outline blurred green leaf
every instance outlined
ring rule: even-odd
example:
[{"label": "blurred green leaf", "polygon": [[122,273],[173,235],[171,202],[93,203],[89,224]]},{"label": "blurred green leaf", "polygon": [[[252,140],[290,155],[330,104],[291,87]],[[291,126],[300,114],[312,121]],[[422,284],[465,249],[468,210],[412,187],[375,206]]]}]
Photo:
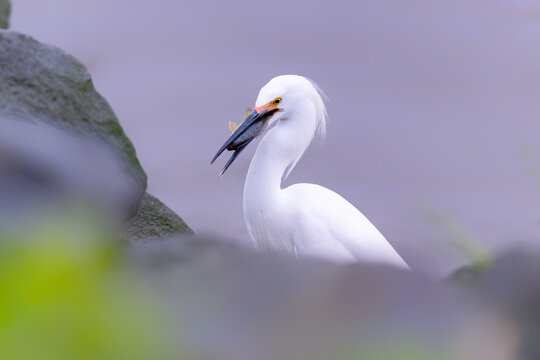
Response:
[{"label": "blurred green leaf", "polygon": [[[445,245],[450,245],[462,255],[468,259],[470,263],[477,264],[481,266],[489,267],[493,262],[493,255],[477,237],[466,227],[455,218],[445,212],[436,210],[430,207],[424,206],[423,209],[424,214],[435,224],[445,232],[448,234],[450,240]],[[440,247],[436,249],[442,252],[442,248]]]},{"label": "blurred green leaf", "polygon": [[82,359],[98,359],[103,360],[168,358],[171,348],[155,329],[164,326],[158,322],[159,317],[150,299],[133,285],[133,280],[122,265],[122,260],[118,250],[119,242],[97,221],[87,220],[91,217],[61,213],[63,217],[54,217],[21,227],[0,230],[0,314],[0,359],[39,359],[43,360]]}]

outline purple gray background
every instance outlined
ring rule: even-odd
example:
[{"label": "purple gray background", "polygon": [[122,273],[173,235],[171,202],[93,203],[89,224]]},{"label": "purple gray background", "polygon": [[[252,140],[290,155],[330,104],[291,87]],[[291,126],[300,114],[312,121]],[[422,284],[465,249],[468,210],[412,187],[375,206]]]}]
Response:
[{"label": "purple gray background", "polygon": [[386,236],[412,267],[442,273],[468,260],[456,244],[476,242],[496,252],[517,244],[538,246],[540,235],[540,3],[534,0],[450,0],[435,2],[426,0],[302,1],[255,2],[251,1],[93,0],[14,0],[11,29],[30,34],[41,41],[55,45],[78,57],[90,70],[97,88],[110,102],[130,138],[149,177],[149,191],[171,206],[197,233],[209,233],[242,242],[249,242],[242,214],[242,192],[244,178],[254,146],[241,155],[222,180],[217,176],[225,159],[211,167],[208,162],[229,134],[228,121],[240,121],[246,108],[252,106],[260,87],[274,76],[288,73],[305,75],[316,81],[327,93],[330,120],[326,142],[315,142],[286,183],[314,182],[332,188],[356,205]]}]

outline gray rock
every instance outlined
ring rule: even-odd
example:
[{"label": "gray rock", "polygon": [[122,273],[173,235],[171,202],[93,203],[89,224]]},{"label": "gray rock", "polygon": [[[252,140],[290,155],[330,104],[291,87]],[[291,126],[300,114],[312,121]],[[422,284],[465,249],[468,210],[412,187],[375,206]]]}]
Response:
[{"label": "gray rock", "polygon": [[9,0],[0,0],[0,29],[7,29],[9,26],[9,18],[11,10],[11,5]]},{"label": "gray rock", "polygon": [[159,200],[150,194],[146,193],[143,197],[138,211],[134,217],[126,224],[125,229],[127,236],[130,241],[142,241],[169,237],[173,235],[186,234],[192,233],[192,231],[180,217]]},{"label": "gray rock", "polygon": [[79,61],[57,48],[42,44],[28,36],[14,32],[0,30],[0,137],[0,169],[4,169],[0,178],[0,199],[6,212],[19,203],[33,204],[36,199],[65,198],[82,198],[120,215],[120,219],[130,219],[126,226],[126,231],[130,240],[140,240],[192,232],[182,219],[151,195],[145,194],[147,177],[138,160],[133,145],[124,133],[116,117],[106,100],[94,89],[90,75]]},{"label": "gray rock", "polygon": [[[33,123],[41,123],[46,124],[66,133],[70,133],[105,145],[117,154],[123,175],[122,180],[129,189],[130,200],[122,206],[126,219],[134,214],[146,189],[147,177],[138,160],[133,145],[124,132],[107,101],[95,90],[90,76],[83,65],[78,60],[55,47],[45,45],[26,35],[10,31],[0,30],[0,102],[0,117]],[[93,174],[97,178],[106,174],[98,166]],[[83,156],[79,161],[84,162],[88,160]]]}]

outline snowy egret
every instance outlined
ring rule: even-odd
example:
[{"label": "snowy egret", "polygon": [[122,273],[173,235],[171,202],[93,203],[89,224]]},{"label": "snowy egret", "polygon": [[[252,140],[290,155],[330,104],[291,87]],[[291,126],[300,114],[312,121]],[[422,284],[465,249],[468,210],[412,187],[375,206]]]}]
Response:
[{"label": "snowy egret", "polygon": [[405,262],[372,223],[350,203],[335,192],[315,184],[296,184],[282,189],[282,184],[310,144],[317,132],[324,136],[327,116],[321,90],[311,81],[304,77],[295,75],[286,75],[273,78],[260,91],[253,111],[249,113],[240,126],[230,125],[233,133],[217,153],[211,163],[226,149],[234,152],[222,171],[221,176],[253,139],[265,133],[251,162],[245,182],[243,200],[244,215],[248,230],[257,249],[293,254],[298,257],[311,256],[341,262],[365,262],[390,264],[402,268],[409,268]]}]

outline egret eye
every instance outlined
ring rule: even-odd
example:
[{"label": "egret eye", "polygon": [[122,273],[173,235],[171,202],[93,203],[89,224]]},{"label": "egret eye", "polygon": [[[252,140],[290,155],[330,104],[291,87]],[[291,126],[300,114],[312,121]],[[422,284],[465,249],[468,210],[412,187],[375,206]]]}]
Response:
[{"label": "egret eye", "polygon": [[282,99],[283,98],[279,97],[275,99],[274,99],[272,103],[272,104],[276,106],[280,104],[282,100]]}]

